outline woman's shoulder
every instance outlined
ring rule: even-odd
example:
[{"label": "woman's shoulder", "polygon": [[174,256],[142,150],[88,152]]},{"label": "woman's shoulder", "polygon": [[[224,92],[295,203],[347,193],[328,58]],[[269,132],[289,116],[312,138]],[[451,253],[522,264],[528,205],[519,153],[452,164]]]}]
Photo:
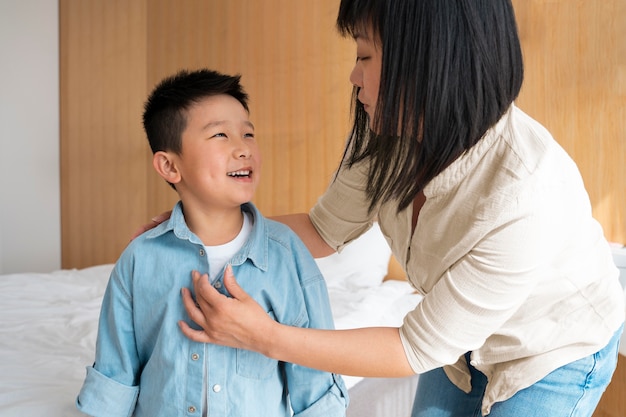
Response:
[{"label": "woman's shoulder", "polygon": [[562,150],[549,131],[539,122],[517,107],[512,106],[509,115],[503,128],[498,134],[511,156],[516,158],[525,169],[532,172],[538,168],[548,155],[556,151],[562,151]]}]

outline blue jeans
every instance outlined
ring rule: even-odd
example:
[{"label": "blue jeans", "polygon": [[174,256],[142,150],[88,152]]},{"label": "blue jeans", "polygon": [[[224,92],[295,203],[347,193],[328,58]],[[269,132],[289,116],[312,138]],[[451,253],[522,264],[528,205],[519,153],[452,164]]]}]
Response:
[{"label": "blue jeans", "polygon": [[[489,417],[591,417],[602,395],[610,381],[616,366],[620,336],[623,330],[623,325],[605,347],[596,353],[558,368],[533,385],[516,393],[512,398],[493,404]],[[487,380],[485,375],[470,365],[467,361],[471,373],[472,391],[467,395],[450,382],[441,367],[420,375],[411,417],[482,417],[481,406]]]}]

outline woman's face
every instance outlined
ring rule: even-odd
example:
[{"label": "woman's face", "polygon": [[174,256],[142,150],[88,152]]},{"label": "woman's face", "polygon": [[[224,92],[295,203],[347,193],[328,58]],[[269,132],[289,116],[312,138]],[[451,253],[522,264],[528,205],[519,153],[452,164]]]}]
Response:
[{"label": "woman's face", "polygon": [[382,60],[382,50],[379,42],[367,33],[362,33],[355,36],[357,55],[356,61],[353,69],[350,75],[350,80],[353,85],[359,88],[358,99],[363,105],[365,110],[369,117],[370,121],[370,128],[375,113],[379,89]]}]

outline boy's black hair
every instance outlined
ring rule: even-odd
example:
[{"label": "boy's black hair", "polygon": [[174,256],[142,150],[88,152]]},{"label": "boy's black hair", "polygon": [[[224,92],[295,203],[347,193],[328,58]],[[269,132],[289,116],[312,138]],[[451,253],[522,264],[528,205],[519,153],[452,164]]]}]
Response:
[{"label": "boy's black hair", "polygon": [[425,185],[465,151],[469,149],[499,120],[519,94],[523,79],[523,59],[513,7],[510,0],[342,0],[336,23],[339,33],[350,37],[365,30],[374,39],[380,39],[382,50],[382,64],[379,93],[373,122],[376,132],[370,132],[368,116],[357,99],[358,87],[353,90],[353,128],[342,162],[351,165],[365,158],[371,158],[367,189],[371,211],[380,204],[394,199],[399,202],[399,211],[408,207]]},{"label": "boy's black hair", "polygon": [[187,110],[190,106],[207,97],[224,94],[229,95],[237,99],[249,113],[248,96],[240,83],[240,75],[231,76],[207,69],[202,69],[193,71],[182,70],[174,75],[163,79],[154,89],[145,103],[143,117],[143,124],[152,152],[163,151],[170,151],[179,154],[182,150],[182,134],[186,127],[187,119]]}]

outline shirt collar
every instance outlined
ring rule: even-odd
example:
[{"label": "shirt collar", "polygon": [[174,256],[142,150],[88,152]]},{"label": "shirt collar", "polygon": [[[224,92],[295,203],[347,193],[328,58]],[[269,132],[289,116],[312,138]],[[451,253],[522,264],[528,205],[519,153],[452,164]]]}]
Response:
[{"label": "shirt collar", "polygon": [[[268,234],[267,221],[252,203],[244,203],[241,207],[242,211],[251,214],[253,224],[251,233],[248,239],[244,245],[231,260],[231,265],[242,265],[248,258],[258,268],[264,271],[268,270],[269,257]],[[182,202],[179,201],[172,210],[170,218],[149,231],[146,236],[147,240],[157,238],[171,231],[178,239],[187,240],[194,244],[203,245],[202,241],[189,229],[185,221],[182,208]]]},{"label": "shirt collar", "polygon": [[247,241],[238,253],[232,258],[231,263],[235,265],[243,264],[248,258],[258,268],[263,271],[267,271],[269,262],[269,247],[268,242],[269,238],[267,225],[267,221],[252,203],[246,203],[242,205],[242,211],[251,214],[253,223],[251,233]]}]

